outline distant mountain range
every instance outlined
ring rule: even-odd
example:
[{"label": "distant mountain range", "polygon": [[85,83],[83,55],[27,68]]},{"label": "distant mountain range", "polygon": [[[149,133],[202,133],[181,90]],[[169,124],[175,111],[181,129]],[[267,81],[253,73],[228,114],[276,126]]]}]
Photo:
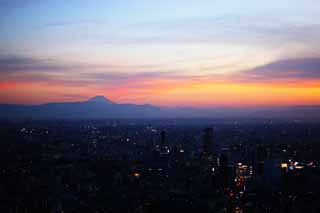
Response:
[{"label": "distant mountain range", "polygon": [[159,107],[151,105],[121,104],[113,102],[102,96],[96,96],[86,101],[80,102],[49,103],[40,105],[26,105],[4,104],[0,104],[0,119],[26,119],[30,120],[53,119],[86,119],[131,118],[269,118],[298,119],[320,119],[320,106],[303,106],[283,107],[261,108],[250,108],[232,107],[199,109],[197,108],[171,108]]}]

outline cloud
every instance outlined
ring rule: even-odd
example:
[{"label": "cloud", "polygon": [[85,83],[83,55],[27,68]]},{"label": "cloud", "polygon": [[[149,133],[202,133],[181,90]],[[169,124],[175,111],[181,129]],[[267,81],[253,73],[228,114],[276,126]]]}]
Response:
[{"label": "cloud", "polygon": [[3,65],[10,65],[23,64],[27,64],[34,63],[35,61],[34,59],[25,57],[9,56],[2,56],[0,59],[0,64]]},{"label": "cloud", "polygon": [[[183,19],[171,21],[148,22],[129,25],[124,27],[116,34],[103,35],[99,40],[106,44],[195,44],[218,44],[222,43],[238,45],[261,46],[265,48],[279,48],[279,45],[286,46],[296,44],[300,44],[304,46],[311,46],[317,43],[317,39],[320,35],[319,24],[310,23],[298,24],[280,19],[275,14],[257,15],[246,15],[226,14],[221,16],[202,18]],[[314,51],[320,50],[316,47]]]},{"label": "cloud", "polygon": [[43,27],[47,28],[52,27],[67,27],[81,25],[96,25],[101,24],[101,22],[97,20],[91,19],[81,19],[83,20],[71,21],[64,21],[52,22],[44,24]]},{"label": "cloud", "polygon": [[89,79],[109,80],[114,81],[126,81],[130,80],[147,79],[153,79],[172,78],[181,78],[184,76],[180,75],[179,76],[176,72],[162,71],[148,71],[148,72],[128,73],[105,72],[97,73],[89,73],[85,74],[85,77]]},{"label": "cloud", "polygon": [[193,83],[199,84],[206,83],[266,83],[270,82],[287,83],[302,81],[315,81],[320,80],[320,58],[293,58],[277,60],[248,70],[239,71],[236,73],[220,73],[212,74],[204,72],[188,74],[180,70],[165,70],[150,66],[143,67],[125,66],[99,65],[93,64],[93,65],[74,63],[67,64],[48,59],[38,59],[26,57],[12,56],[0,56],[0,73],[2,82],[8,81],[23,82],[45,82],[49,85],[80,86],[89,86],[115,88],[152,88],[157,84],[162,85]]},{"label": "cloud", "polygon": [[110,86],[119,87],[129,85],[136,85],[134,86],[144,85],[153,80],[166,79],[183,79],[184,77],[178,70],[163,71],[157,70],[154,66],[141,65],[143,66],[107,65],[72,63],[64,63],[50,59],[40,59],[21,56],[16,56],[0,56],[0,70],[1,82],[7,81],[24,82],[46,82],[51,85],[52,84],[58,85],[59,84],[67,86],[85,86],[89,85],[100,86],[106,85]]},{"label": "cloud", "polygon": [[77,78],[77,74],[74,70],[80,71],[87,68],[91,66],[85,66],[77,64],[65,63],[50,59],[41,59],[23,56],[13,55],[5,56],[7,55],[0,55],[0,82],[10,81],[19,82],[46,82],[50,84],[54,83],[72,81],[73,78]]},{"label": "cloud", "polygon": [[157,69],[158,65],[154,64],[150,64],[138,65],[133,66],[124,64],[94,64],[79,62],[69,62],[47,58],[37,58],[15,55],[0,55],[0,74],[17,73],[28,73],[36,71],[50,72],[52,73],[56,72],[60,72],[77,71],[77,73],[94,73],[99,72],[118,73],[133,73],[149,71],[153,71]]},{"label": "cloud", "polygon": [[27,57],[13,56],[0,56],[0,73],[2,74],[6,73],[19,72],[42,71],[54,70],[55,71],[60,70],[63,66],[55,64],[54,64],[48,59],[36,59]]},{"label": "cloud", "polygon": [[294,58],[290,59],[285,59],[279,60],[257,67],[250,70],[239,72],[239,74],[233,77],[237,79],[241,79],[243,81],[251,81],[255,82],[264,81],[264,82],[269,81],[273,81],[277,80],[281,81],[286,80],[320,80],[320,58]]}]

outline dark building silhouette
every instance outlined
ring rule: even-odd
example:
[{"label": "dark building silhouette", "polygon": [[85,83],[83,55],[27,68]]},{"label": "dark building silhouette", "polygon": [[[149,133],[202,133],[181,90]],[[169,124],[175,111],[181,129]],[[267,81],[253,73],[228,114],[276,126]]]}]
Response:
[{"label": "dark building silhouette", "polygon": [[213,155],[213,128],[206,128],[204,129],[203,142],[203,154],[205,158],[208,158]]},{"label": "dark building silhouette", "polygon": [[160,153],[163,157],[163,155],[168,155],[170,154],[170,150],[168,145],[167,142],[167,134],[165,130],[162,130],[160,133]]},{"label": "dark building silhouette", "polygon": [[165,130],[162,130],[160,134],[160,144],[162,147],[166,146],[167,135]]},{"label": "dark building silhouette", "polygon": [[230,174],[229,163],[229,159],[228,154],[226,150],[223,150],[219,158],[220,166],[220,171],[221,183],[223,187],[225,187],[229,185]]}]

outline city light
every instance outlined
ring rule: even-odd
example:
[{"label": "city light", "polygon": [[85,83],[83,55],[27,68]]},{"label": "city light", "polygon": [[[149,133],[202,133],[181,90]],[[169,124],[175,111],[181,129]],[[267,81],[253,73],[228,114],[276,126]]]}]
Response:
[{"label": "city light", "polygon": [[133,172],[133,176],[137,178],[141,177],[140,176],[140,173],[135,172],[134,174]]}]

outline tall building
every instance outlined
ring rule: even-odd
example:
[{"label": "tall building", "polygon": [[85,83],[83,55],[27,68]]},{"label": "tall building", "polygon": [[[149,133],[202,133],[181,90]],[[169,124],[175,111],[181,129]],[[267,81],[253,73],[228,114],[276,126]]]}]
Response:
[{"label": "tall building", "polygon": [[164,130],[162,130],[160,134],[160,146],[162,147],[166,146],[166,137],[167,139],[166,131]]},{"label": "tall building", "polygon": [[227,187],[228,186],[230,181],[229,182],[230,176],[229,161],[228,154],[228,150],[223,150],[219,158],[220,166],[219,171],[220,169],[221,184],[223,187]]},{"label": "tall building", "polygon": [[167,142],[167,134],[165,130],[162,130],[160,133],[160,154],[162,155],[166,155],[170,154],[170,150],[168,145]]},{"label": "tall building", "polygon": [[205,158],[209,157],[213,155],[213,128],[206,128],[204,129],[203,140],[203,154]]}]

